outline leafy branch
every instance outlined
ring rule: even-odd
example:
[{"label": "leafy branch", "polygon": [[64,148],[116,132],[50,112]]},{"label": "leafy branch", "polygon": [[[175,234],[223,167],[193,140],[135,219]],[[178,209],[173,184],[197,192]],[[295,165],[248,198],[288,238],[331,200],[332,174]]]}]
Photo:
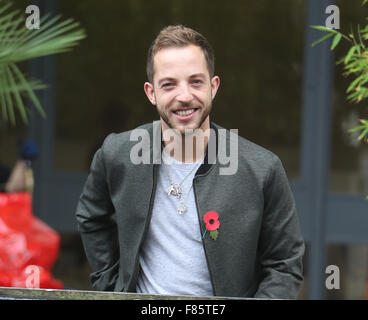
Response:
[{"label": "leafy branch", "polygon": [[[354,31],[352,26],[349,34],[345,34],[337,30],[331,29],[324,26],[311,26],[312,28],[327,33],[325,35],[313,43],[312,46],[319,44],[327,39],[332,38],[331,46],[330,49],[333,50],[337,47],[341,40],[343,39],[350,43],[350,47],[345,56],[338,60],[337,64],[344,64],[344,76],[352,76],[353,79],[346,90],[347,100],[352,103],[358,103],[368,98],[368,50],[367,46],[368,34],[368,24],[362,27],[358,24]],[[360,119],[360,125],[350,129],[349,132],[360,132],[358,139],[368,142],[368,120]],[[368,4],[368,0],[363,0],[362,5]]]},{"label": "leafy branch", "polygon": [[24,123],[28,123],[27,110],[23,101],[24,98],[28,98],[43,117],[45,117],[45,113],[34,91],[46,88],[45,84],[38,80],[28,79],[17,64],[24,61],[35,58],[69,51],[78,44],[80,40],[86,37],[84,30],[79,28],[80,24],[72,19],[60,21],[61,17],[60,15],[51,18],[49,14],[44,15],[40,20],[40,28],[36,29],[30,30],[25,27],[25,19],[24,14],[21,14],[20,10],[8,11],[12,4],[11,2],[4,4],[4,0],[0,0],[0,107],[0,117],[14,126],[16,124],[15,115],[15,109],[17,109]]}]

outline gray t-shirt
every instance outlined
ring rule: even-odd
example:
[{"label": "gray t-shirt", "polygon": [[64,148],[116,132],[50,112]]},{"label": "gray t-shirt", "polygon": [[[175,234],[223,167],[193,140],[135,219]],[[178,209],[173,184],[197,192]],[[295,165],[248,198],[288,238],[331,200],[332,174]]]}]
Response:
[{"label": "gray t-shirt", "polygon": [[[194,176],[203,159],[195,163],[183,163],[175,160],[163,152],[163,160],[159,170],[156,192],[151,221],[146,238],[140,253],[140,260],[141,270],[139,275],[136,290],[140,293],[183,295],[212,296],[213,292],[203,246],[192,184]],[[173,195],[168,196],[167,191],[170,185],[168,166],[170,166],[170,173],[172,181],[178,184],[186,177],[181,186],[182,190],[182,198],[187,210],[183,214],[178,213],[179,200]]]}]

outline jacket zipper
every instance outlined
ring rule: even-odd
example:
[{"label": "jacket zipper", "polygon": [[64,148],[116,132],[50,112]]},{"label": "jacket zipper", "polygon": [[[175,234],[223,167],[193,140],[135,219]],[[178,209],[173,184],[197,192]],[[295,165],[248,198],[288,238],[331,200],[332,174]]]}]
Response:
[{"label": "jacket zipper", "polygon": [[[151,194],[150,199],[149,209],[145,225],[143,234],[142,236],[138,247],[138,251],[136,256],[135,263],[132,280],[133,283],[137,284],[139,268],[139,258],[142,245],[146,237],[148,229],[151,219],[153,206],[154,198],[156,191],[157,178],[156,177],[156,168],[154,164],[153,166],[153,186]],[[136,290],[135,287],[134,290]]]},{"label": "jacket zipper", "polygon": [[[205,254],[207,265],[209,271],[210,279],[213,290],[214,296],[216,296],[216,290],[214,284],[211,268],[209,263],[208,256],[204,240],[202,236],[201,235],[201,239]],[[195,201],[196,206],[197,210],[197,214],[200,228],[202,234],[201,222],[198,206],[199,208],[197,199],[195,183],[196,179],[195,177],[193,180],[193,186]]]}]

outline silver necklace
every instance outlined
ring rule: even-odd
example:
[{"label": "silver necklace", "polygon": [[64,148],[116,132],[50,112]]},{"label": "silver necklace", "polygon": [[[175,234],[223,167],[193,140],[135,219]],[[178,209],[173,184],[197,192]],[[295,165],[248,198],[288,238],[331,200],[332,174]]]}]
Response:
[{"label": "silver necklace", "polygon": [[[177,210],[180,215],[184,213],[187,209],[187,208],[184,202],[184,198],[182,201],[180,198],[179,202],[179,206],[178,204]],[[193,181],[185,198],[186,200],[192,188],[193,184]]]},{"label": "silver necklace", "polygon": [[171,176],[170,166],[168,165],[167,169],[169,178],[170,180],[170,185],[167,190],[167,194],[168,196],[172,195],[177,197],[179,201],[180,199],[181,201],[182,192],[181,184],[182,186],[182,184],[186,179],[193,171],[197,166],[197,165],[193,167],[190,171],[183,179],[179,184],[174,183]]},{"label": "silver necklace", "polygon": [[198,165],[193,166],[193,167],[190,171],[182,180],[179,184],[177,184],[173,182],[171,174],[170,165],[168,165],[167,170],[170,181],[170,185],[167,190],[167,192],[168,196],[172,195],[176,197],[179,201],[179,204],[177,208],[178,213],[181,215],[187,210],[187,206],[186,206],[184,201],[186,200],[193,186],[193,180],[190,187],[185,197],[184,196],[182,200],[182,190],[181,186],[183,183],[187,178],[201,163],[196,164]]}]

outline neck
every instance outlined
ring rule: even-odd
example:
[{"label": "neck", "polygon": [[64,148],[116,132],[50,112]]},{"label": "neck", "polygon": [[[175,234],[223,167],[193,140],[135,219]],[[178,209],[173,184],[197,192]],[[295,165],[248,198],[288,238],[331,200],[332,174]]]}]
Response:
[{"label": "neck", "polygon": [[171,128],[162,126],[163,137],[165,148],[166,153],[176,160],[185,163],[191,163],[196,162],[200,160],[204,157],[207,147],[209,138],[209,117],[203,123],[199,129],[193,130],[187,130],[183,133],[176,130],[171,130]]}]

